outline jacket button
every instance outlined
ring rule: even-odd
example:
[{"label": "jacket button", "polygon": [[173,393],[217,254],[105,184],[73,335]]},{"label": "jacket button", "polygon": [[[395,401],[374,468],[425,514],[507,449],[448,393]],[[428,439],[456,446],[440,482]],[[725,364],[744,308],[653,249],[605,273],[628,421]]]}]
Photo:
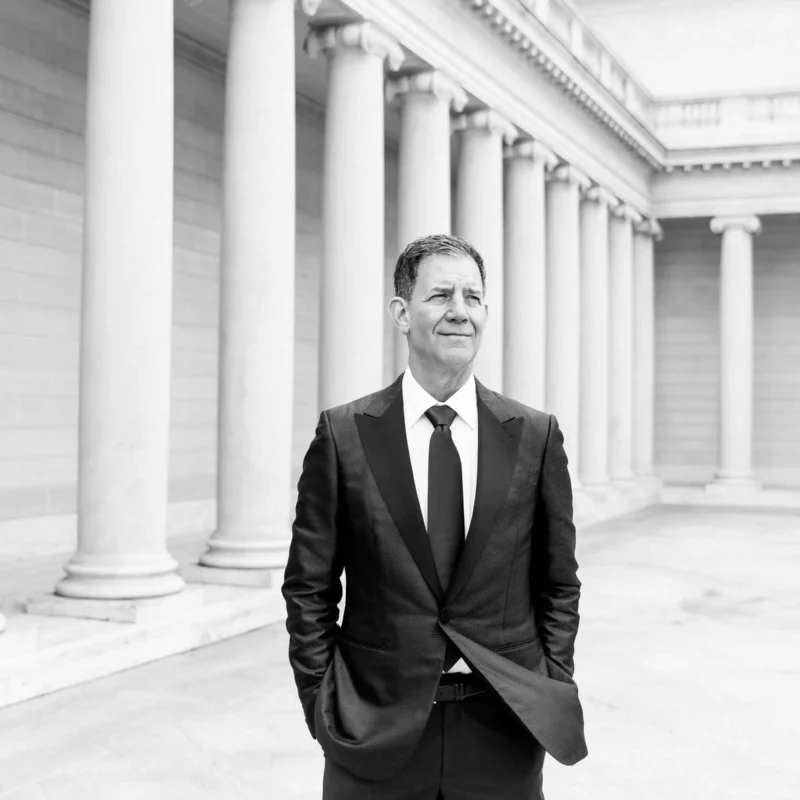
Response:
[{"label": "jacket button", "polygon": [[443,624],[448,624],[451,619],[450,612],[446,609],[442,609],[439,614],[439,621]]}]

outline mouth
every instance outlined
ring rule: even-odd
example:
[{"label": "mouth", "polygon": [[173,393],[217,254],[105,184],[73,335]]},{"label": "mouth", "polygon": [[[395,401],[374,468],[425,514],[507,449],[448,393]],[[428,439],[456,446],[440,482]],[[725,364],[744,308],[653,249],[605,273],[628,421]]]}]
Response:
[{"label": "mouth", "polygon": [[455,338],[469,338],[471,334],[463,333],[440,333],[440,335]]}]

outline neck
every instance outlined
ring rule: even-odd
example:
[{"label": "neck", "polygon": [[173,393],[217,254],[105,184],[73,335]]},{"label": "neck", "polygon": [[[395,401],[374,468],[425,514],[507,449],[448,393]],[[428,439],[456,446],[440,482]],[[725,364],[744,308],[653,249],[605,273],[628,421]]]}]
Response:
[{"label": "neck", "polygon": [[409,359],[409,368],[413,377],[419,384],[426,391],[439,402],[445,402],[464,385],[472,373],[471,363],[457,370],[444,372],[439,368],[435,370],[426,367],[410,354]]}]

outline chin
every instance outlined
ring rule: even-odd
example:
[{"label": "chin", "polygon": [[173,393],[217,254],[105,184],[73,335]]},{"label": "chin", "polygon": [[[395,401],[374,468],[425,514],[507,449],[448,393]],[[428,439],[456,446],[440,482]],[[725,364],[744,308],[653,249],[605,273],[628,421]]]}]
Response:
[{"label": "chin", "polygon": [[471,351],[461,350],[456,350],[445,353],[442,359],[448,366],[455,367],[460,367],[469,365],[475,359],[475,353]]}]

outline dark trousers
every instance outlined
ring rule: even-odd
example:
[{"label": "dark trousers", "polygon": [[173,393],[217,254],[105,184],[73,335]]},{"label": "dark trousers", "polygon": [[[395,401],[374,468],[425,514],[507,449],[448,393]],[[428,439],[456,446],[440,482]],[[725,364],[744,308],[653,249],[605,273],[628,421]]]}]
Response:
[{"label": "dark trousers", "polygon": [[408,763],[392,778],[381,782],[366,781],[326,758],[323,781],[323,800],[544,800],[542,789],[542,769],[545,751],[496,693],[491,692],[461,701],[435,704],[419,745]]}]

